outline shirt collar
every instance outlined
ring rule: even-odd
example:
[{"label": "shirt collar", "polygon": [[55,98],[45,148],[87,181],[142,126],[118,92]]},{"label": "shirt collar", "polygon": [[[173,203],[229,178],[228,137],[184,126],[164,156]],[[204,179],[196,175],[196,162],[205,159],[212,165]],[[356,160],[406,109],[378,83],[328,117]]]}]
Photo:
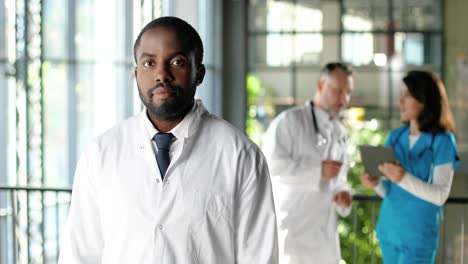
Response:
[{"label": "shirt collar", "polygon": [[[201,117],[208,111],[204,107],[200,100],[195,100],[192,108],[182,120],[179,124],[178,124],[171,130],[168,132],[173,134],[176,139],[181,139],[192,136],[198,129],[199,125],[201,121]],[[140,114],[142,116],[147,133],[148,137],[152,140],[155,134],[159,132],[153,124],[148,116],[147,112],[147,108],[145,107]]]}]

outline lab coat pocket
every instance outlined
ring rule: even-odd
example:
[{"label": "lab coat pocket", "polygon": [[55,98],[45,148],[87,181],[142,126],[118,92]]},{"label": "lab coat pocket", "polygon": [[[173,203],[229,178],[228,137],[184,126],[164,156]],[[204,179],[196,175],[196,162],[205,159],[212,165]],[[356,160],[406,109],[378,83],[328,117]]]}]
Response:
[{"label": "lab coat pocket", "polygon": [[192,252],[196,258],[200,263],[222,263],[227,259],[233,259],[232,245],[231,243],[233,234],[232,230],[231,211],[230,201],[226,195],[205,191],[196,190],[189,196],[193,198],[189,204],[193,206],[186,209],[191,210],[191,220],[189,226],[189,241]]}]

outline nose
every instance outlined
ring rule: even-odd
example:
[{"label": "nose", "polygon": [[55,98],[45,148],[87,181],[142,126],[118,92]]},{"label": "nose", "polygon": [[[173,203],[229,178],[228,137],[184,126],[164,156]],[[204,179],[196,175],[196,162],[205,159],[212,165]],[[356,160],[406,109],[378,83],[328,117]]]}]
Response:
[{"label": "nose", "polygon": [[155,67],[155,72],[154,79],[155,77],[155,82],[159,83],[160,82],[165,83],[173,81],[174,78],[167,66],[163,65],[157,65],[159,66]]}]

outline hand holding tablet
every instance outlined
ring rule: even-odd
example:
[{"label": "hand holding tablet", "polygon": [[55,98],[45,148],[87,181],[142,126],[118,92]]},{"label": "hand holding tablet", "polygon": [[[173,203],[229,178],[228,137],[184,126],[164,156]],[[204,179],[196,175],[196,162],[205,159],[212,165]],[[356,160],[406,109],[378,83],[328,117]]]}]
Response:
[{"label": "hand holding tablet", "polygon": [[393,148],[380,146],[361,145],[359,148],[361,156],[362,161],[364,166],[365,172],[371,176],[376,177],[382,176],[382,173],[379,171],[378,166],[386,162],[395,162],[396,160],[394,154]]}]

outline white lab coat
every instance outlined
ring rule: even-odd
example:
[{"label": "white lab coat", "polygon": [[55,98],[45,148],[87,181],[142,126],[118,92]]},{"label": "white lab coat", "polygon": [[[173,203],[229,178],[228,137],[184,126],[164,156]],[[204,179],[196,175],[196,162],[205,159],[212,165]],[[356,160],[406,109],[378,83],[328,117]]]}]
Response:
[{"label": "white lab coat", "polygon": [[[347,182],[347,163],[345,131],[341,123],[335,119],[331,119],[327,113],[319,108],[314,108],[319,131],[327,139],[328,143],[322,146],[318,146],[316,133],[314,128],[310,103],[308,102],[304,105],[294,107],[283,112],[271,122],[264,140],[263,149],[266,156],[272,177],[278,223],[280,264],[327,263],[337,264],[341,258],[339,238],[337,231],[337,217],[336,212],[343,216],[349,215],[350,207],[345,208],[337,207],[333,201],[335,193],[342,191],[350,191]],[[343,160],[344,164],[336,178],[328,181],[321,179],[321,162],[326,159]]]},{"label": "white lab coat", "polygon": [[214,263],[277,263],[277,239],[275,215],[269,175],[265,159],[257,146],[226,122],[208,113],[198,100],[190,121],[184,122],[187,127],[185,138],[177,139],[183,141],[180,156],[171,162],[163,181],[160,176],[151,139],[143,125],[148,119],[145,111],[124,121],[101,136],[83,154],[77,166],[73,187],[72,201],[62,243],[59,263],[65,264],[84,263],[116,264],[121,263],[168,263]]}]

